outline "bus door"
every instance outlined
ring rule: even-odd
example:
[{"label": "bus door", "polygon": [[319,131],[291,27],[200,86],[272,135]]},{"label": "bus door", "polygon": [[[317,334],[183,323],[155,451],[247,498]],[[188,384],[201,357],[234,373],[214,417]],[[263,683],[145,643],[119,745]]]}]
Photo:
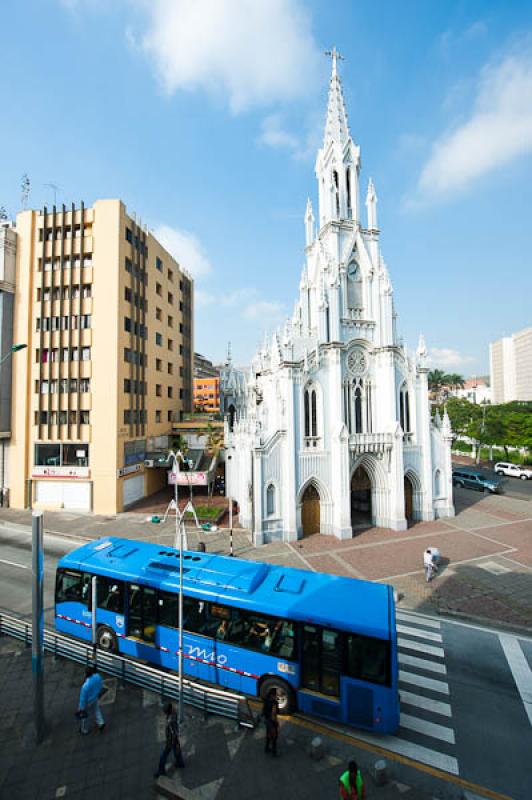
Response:
[{"label": "bus door", "polygon": [[132,583],[128,585],[127,598],[127,634],[128,640],[125,644],[124,651],[151,662],[159,663],[159,652],[156,647],[157,629],[157,589]]},{"label": "bus door", "polygon": [[[339,703],[340,689],[340,678],[342,658],[342,645],[341,634],[337,631],[309,624],[303,624],[301,630],[302,643],[301,648],[301,684],[302,690],[299,694],[299,705],[302,710],[322,716],[326,716],[336,719],[340,718],[341,712]],[[314,693],[323,696],[318,699]]]}]

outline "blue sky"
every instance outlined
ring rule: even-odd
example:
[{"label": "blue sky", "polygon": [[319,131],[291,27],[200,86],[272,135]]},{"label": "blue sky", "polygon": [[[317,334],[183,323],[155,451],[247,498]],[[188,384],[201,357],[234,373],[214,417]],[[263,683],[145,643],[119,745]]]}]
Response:
[{"label": "blue sky", "polygon": [[25,0],[6,4],[2,11],[0,164],[0,200],[11,216],[19,210],[21,175],[29,173],[32,208],[54,201],[48,182],[59,185],[58,202],[92,202],[99,197],[121,197],[169,246],[196,277],[196,349],[214,360],[222,359],[230,339],[236,361],[246,364],[266,332],[292,312],[303,261],[303,218],[307,197],[316,198],[314,162],[323,129],[330,62],[321,52],[335,44],[346,59],[340,66],[352,136],[361,147],[363,193],[371,174],[377,188],[382,250],[392,278],[401,333],[411,347],[423,330],[435,366],[469,375],[488,371],[488,341],[532,324],[532,276],[530,248],[532,179],[532,5],[528,2],[377,0]]}]

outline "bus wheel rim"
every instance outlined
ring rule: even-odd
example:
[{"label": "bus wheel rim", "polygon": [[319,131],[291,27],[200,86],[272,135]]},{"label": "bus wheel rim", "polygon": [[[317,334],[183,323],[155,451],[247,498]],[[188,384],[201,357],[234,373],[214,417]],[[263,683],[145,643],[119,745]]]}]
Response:
[{"label": "bus wheel rim", "polygon": [[112,636],[109,631],[102,631],[99,637],[100,647],[106,650],[111,649],[112,645]]}]

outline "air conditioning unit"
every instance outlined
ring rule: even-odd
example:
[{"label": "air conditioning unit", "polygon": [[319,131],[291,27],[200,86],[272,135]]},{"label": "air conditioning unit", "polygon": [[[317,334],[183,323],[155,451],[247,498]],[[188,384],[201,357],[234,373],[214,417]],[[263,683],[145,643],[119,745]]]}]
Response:
[{"label": "air conditioning unit", "polygon": [[154,460],[150,460],[145,460],[144,462],[144,466],[147,467],[154,467]]}]

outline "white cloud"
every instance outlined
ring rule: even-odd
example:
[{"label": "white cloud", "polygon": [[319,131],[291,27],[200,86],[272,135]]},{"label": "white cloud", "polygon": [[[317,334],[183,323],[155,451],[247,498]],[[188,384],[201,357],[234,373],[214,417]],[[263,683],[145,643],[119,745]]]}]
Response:
[{"label": "white cloud", "polygon": [[440,348],[434,347],[429,349],[429,360],[432,366],[436,368],[445,370],[450,369],[461,369],[466,367],[474,361],[473,357],[462,354],[456,350],[448,348]]},{"label": "white cloud", "polygon": [[237,113],[249,107],[290,100],[306,93],[313,82],[313,73],[317,68],[319,52],[311,30],[310,14],[301,0],[168,0],[134,0],[148,14],[147,31],[142,38],[142,48],[152,63],[159,79],[168,92],[202,90],[226,98],[232,111]]},{"label": "white cloud", "polygon": [[243,311],[243,317],[248,320],[258,320],[268,325],[272,325],[281,321],[284,316],[284,308],[281,303],[262,300],[258,300],[248,304]]},{"label": "white cloud", "polygon": [[464,123],[443,135],[433,146],[431,155],[422,170],[418,184],[419,196],[426,198],[447,195],[452,192],[463,189],[484,175],[516,158],[532,151],[532,54],[529,47],[528,52],[512,54],[497,64],[489,64],[481,71],[472,113]]},{"label": "white cloud", "polygon": [[195,235],[189,232],[161,224],[153,232],[155,237],[168,251],[178,262],[181,267],[185,269],[191,274],[193,278],[201,278],[209,274],[212,270],[212,266],[201,244]]},{"label": "white cloud", "polygon": [[299,139],[287,131],[283,127],[282,118],[280,114],[276,113],[268,116],[264,118],[261,124],[261,132],[258,138],[259,143],[276,148],[287,148],[294,150],[299,147]]}]

